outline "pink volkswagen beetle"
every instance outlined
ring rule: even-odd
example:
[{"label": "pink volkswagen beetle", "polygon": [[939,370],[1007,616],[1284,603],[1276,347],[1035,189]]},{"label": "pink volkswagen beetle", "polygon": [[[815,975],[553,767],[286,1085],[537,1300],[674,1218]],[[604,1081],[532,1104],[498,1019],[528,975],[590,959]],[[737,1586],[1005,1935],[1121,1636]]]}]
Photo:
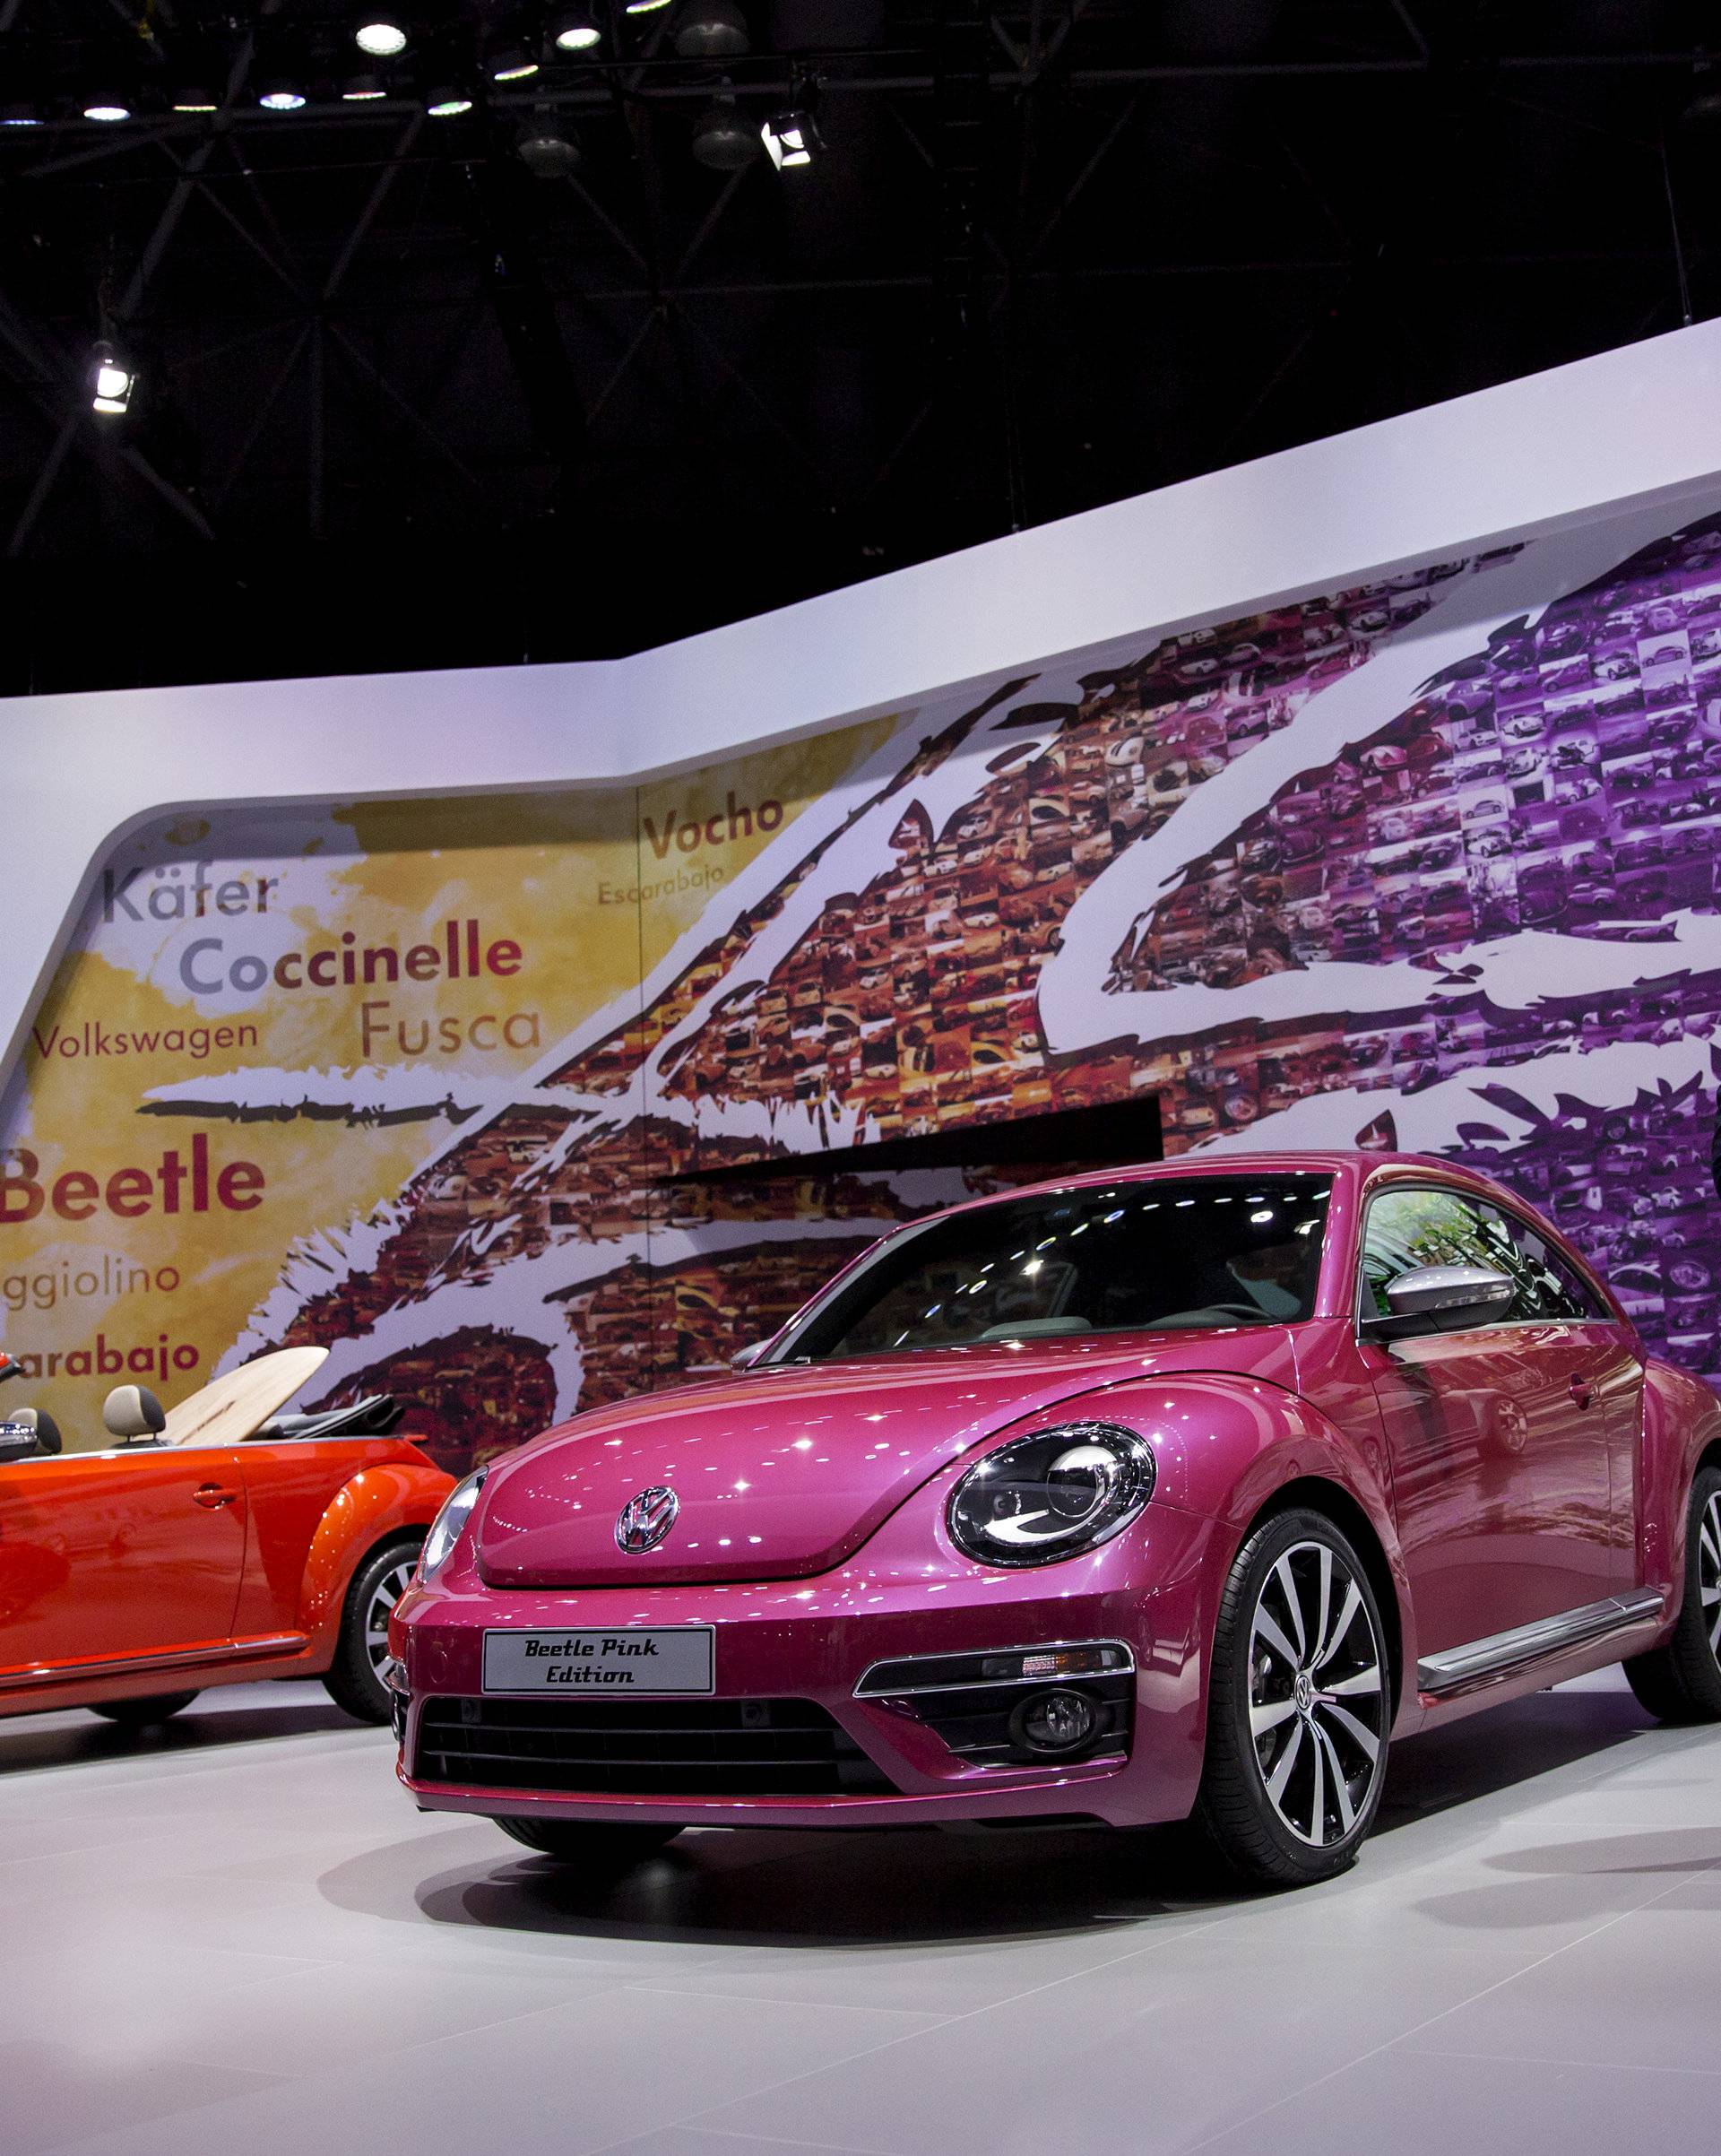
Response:
[{"label": "pink volkswagen beetle", "polygon": [[844,1270],[733,1377],[586,1414],[466,1480],[448,1499],[390,1627],[402,1780],[424,1807],[483,1814],[546,1857],[612,1865],[657,1847],[688,1826],[1196,1821],[1241,1873],[1294,1884],[1350,1865],[1377,1809],[1392,1741],[1619,1659],[1645,1705],[1669,1719],[1721,1718],[1721,1409],[1704,1386],[1647,1354],[1619,1304],[1568,1243],[1506,1190],[1434,1161],[1361,1153],[1250,1156],[1086,1175],[969,1205],[894,1232]]}]

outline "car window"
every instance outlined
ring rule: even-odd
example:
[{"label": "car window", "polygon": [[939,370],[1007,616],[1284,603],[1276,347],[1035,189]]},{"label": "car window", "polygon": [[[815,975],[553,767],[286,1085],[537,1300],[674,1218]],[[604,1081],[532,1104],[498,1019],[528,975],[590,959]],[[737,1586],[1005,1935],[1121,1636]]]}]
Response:
[{"label": "car window", "polygon": [[1511,1317],[1594,1320],[1610,1318],[1593,1292],[1573,1268],[1530,1223],[1488,1205],[1480,1209],[1498,1225],[1498,1232],[1517,1251],[1517,1266],[1502,1267],[1519,1281],[1518,1294],[1509,1313]]},{"label": "car window", "polygon": [[1379,1316],[1391,1314],[1386,1292],[1403,1274],[1424,1266],[1458,1264],[1495,1265],[1497,1250],[1489,1238],[1480,1207],[1450,1190],[1423,1187],[1387,1191],[1375,1197],[1369,1207],[1362,1261],[1364,1312]]},{"label": "car window", "polygon": [[1374,1198],[1369,1208],[1362,1265],[1364,1314],[1388,1315],[1387,1290],[1403,1273],[1425,1265],[1464,1264],[1485,1266],[1514,1280],[1516,1293],[1501,1321],[1597,1319],[1606,1315],[1580,1276],[1531,1225],[1492,1204],[1445,1189],[1425,1187],[1388,1191]]},{"label": "car window", "polygon": [[942,1217],[887,1243],[873,1261],[838,1283],[783,1344],[779,1358],[808,1360],[1123,1330],[1300,1321],[1312,1314],[1330,1180],[1280,1174],[1180,1177],[1040,1194]]}]

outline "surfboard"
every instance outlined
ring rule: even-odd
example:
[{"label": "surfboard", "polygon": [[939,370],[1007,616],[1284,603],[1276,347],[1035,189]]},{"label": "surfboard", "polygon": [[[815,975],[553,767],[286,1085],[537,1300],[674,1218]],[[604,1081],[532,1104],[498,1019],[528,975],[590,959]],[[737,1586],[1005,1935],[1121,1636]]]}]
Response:
[{"label": "surfboard", "polygon": [[309,1381],[331,1353],[327,1346],[306,1346],[273,1351],[218,1378],[167,1413],[161,1442],[166,1445],[229,1445],[244,1442],[281,1408]]}]

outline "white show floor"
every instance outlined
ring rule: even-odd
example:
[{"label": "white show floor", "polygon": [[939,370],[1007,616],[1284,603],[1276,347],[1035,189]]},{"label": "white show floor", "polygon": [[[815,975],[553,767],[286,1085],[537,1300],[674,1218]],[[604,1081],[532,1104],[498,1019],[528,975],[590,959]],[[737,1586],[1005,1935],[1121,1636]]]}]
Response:
[{"label": "white show floor", "polygon": [[1073,1831],[1021,1836],[689,1834],[618,1886],[581,1886],[479,1823],[418,1815],[393,1781],[390,1738],[349,1723],[309,1684],[209,1693],[163,1736],[134,1739],[79,1714],[0,1723],[0,2152],[262,2156],[782,2156],[834,2150],[878,2156],[1147,2156],[1159,2151],[1392,2152],[1394,2156],[1714,2149],[1721,2137],[1721,1732],[1655,1729],[1613,1675],[1494,1712],[1399,1751],[1381,1830],[1347,1879],[1295,1895],[1214,1900],[1180,1892],[1177,1841]]}]

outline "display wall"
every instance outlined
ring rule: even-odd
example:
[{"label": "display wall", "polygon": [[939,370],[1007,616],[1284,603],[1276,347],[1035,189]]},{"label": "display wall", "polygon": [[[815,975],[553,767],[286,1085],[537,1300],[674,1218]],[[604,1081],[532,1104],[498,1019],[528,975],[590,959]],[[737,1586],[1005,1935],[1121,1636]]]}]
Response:
[{"label": "display wall", "polygon": [[[1721,1015],[1721,498],[1695,510],[1597,517],[1544,538],[1462,552],[1197,629],[1112,642],[783,747],[636,788],[176,814],[133,834],[107,862],[26,1044],[4,1112],[5,1345],[38,1364],[32,1396],[93,1440],[101,1395],[124,1369],[174,1398],[263,1347],[315,1339],[333,1346],[318,1398],[396,1390],[449,1466],[483,1458],[580,1406],[721,1367],[884,1225],[996,1182],[982,1171],[820,1173],[826,1148],[1103,1102],[1155,1099],[1168,1149],[1357,1143],[1429,1150],[1489,1167],[1546,1206],[1609,1272],[1653,1343],[1721,1381],[1708,1139]],[[807,1177],[705,1184],[688,1173],[785,1153],[806,1158]]]}]

